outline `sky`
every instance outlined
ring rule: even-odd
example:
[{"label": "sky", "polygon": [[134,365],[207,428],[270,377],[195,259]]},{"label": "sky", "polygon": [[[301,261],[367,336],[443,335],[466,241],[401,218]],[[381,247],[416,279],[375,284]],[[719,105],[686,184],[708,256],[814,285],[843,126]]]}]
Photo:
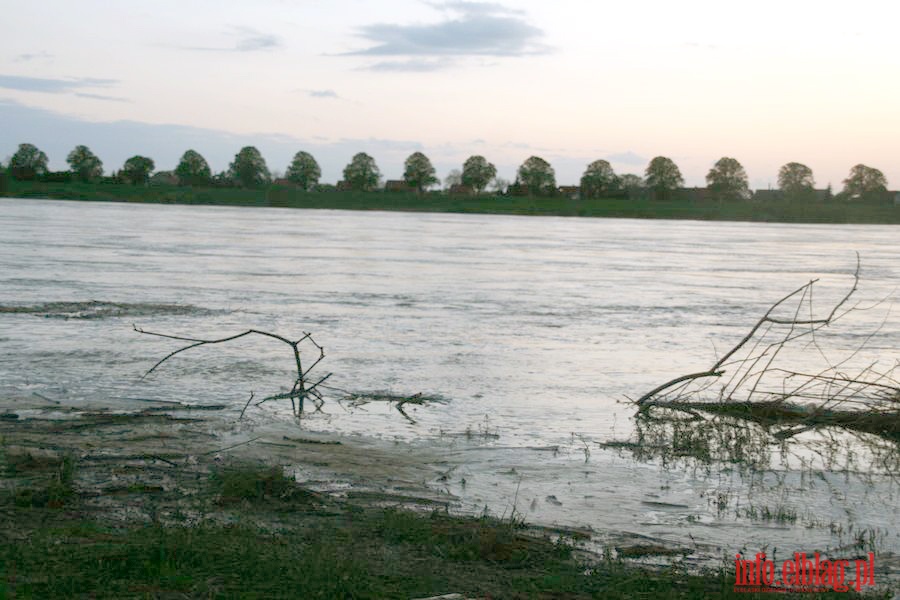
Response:
[{"label": "sky", "polygon": [[88,145],[111,171],[135,153],[152,157],[158,169],[174,169],[182,152],[192,148],[206,157],[214,171],[224,171],[242,146],[257,145],[273,172],[282,173],[298,150],[310,151],[322,166],[322,182],[336,182],[355,152],[373,155],[385,179],[401,179],[404,159],[415,150],[427,154],[442,179],[472,154],[484,155],[507,180],[529,156],[538,155],[554,165],[559,185],[577,184],[588,162],[607,159],[618,173],[642,173],[653,156],[669,156],[679,165],[688,186],[702,186],[709,168],[723,155],[738,159],[747,171],[752,188],[776,187],[779,166],[800,161],[813,169],[818,187],[840,188],[851,167],[860,163],[882,170],[892,190],[900,187],[900,3],[890,1],[758,0],[753,3],[698,0],[609,2],[578,0],[500,2],[399,0],[388,2],[353,0],[162,0],[153,1],[47,0],[30,3],[0,0],[0,159],[5,163],[21,142],[33,143],[49,155],[51,169],[64,170],[67,153],[78,144]]}]

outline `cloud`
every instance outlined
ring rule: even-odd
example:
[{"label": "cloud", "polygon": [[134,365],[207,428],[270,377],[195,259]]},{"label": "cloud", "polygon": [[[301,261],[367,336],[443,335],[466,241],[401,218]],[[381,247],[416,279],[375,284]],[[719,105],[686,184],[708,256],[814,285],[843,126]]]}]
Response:
[{"label": "cloud", "polygon": [[426,60],[414,59],[403,61],[383,61],[364,67],[365,70],[384,72],[431,72],[444,69],[454,64],[451,60]]},{"label": "cloud", "polygon": [[75,96],[88,99],[92,99],[106,101],[119,102],[130,103],[131,100],[124,98],[104,95],[88,93],[80,93],[75,93]]},{"label": "cloud", "polygon": [[55,79],[8,75],[0,75],[0,88],[10,89],[14,90],[55,94],[68,93],[83,88],[109,87],[119,82],[117,80],[109,79],[85,78]]},{"label": "cloud", "polygon": [[236,38],[232,45],[215,47],[207,46],[182,46],[181,49],[194,51],[213,52],[231,52],[244,53],[273,50],[282,46],[281,40],[275,35],[261,32],[252,28],[240,26],[241,27],[233,27],[227,34]]},{"label": "cloud", "polygon": [[308,90],[308,95],[313,98],[339,99],[339,95],[333,90],[329,89],[323,90]]},{"label": "cloud", "polygon": [[[431,5],[441,10],[459,14],[436,23],[424,24],[400,24],[380,23],[361,27],[358,31],[359,35],[374,44],[368,48],[348,53],[352,55],[369,56],[491,56],[504,57],[543,54],[549,52],[550,48],[539,42],[544,33],[538,28],[526,22],[517,11],[513,11],[495,3],[453,1]],[[397,69],[397,63],[377,63],[377,70],[415,70],[411,68]]]},{"label": "cloud", "polygon": [[44,59],[51,59],[55,56],[45,51],[40,52],[32,53],[26,53],[20,54],[14,57],[14,62],[28,62],[33,60]]},{"label": "cloud", "polygon": [[322,168],[323,182],[334,182],[341,179],[343,169],[357,152],[365,152],[375,157],[386,178],[401,178],[404,160],[411,152],[428,150],[419,142],[412,140],[369,138],[351,138],[332,140],[301,138],[289,135],[268,133],[238,134],[225,131],[170,124],[155,124],[132,121],[91,121],[49,110],[32,107],[0,97],[0,129],[3,133],[0,156],[10,156],[19,142],[33,143],[48,155],[51,169],[67,169],[65,158],[75,145],[86,144],[110,168],[119,168],[129,156],[137,154],[152,157],[160,170],[174,169],[183,153],[190,148],[202,154],[216,172],[226,169],[240,148],[251,145],[259,149],[271,169],[285,169],[299,149],[306,150],[314,155]]},{"label": "cloud", "polygon": [[607,159],[612,162],[630,165],[644,165],[649,163],[649,159],[630,151],[608,155]]}]

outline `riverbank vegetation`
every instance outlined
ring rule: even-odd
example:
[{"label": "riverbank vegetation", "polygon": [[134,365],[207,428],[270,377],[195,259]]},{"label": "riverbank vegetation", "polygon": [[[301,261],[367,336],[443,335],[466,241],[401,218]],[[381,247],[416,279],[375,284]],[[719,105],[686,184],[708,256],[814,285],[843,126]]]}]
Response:
[{"label": "riverbank vegetation", "polygon": [[[5,543],[0,548],[0,598],[246,597],[289,598],[421,598],[455,592],[471,598],[633,598],[764,597],[733,591],[734,573],[728,566],[702,573],[690,572],[677,560],[667,567],[649,566],[625,557],[644,559],[655,549],[609,548],[598,554],[584,551],[581,542],[589,533],[529,527],[518,515],[455,517],[437,503],[386,493],[332,495],[301,485],[281,466],[240,455],[251,443],[209,450],[209,438],[196,433],[208,422],[191,407],[167,406],[165,411],[150,409],[133,413],[80,412],[59,420],[43,414],[20,418],[7,407],[0,424],[0,526]],[[322,453],[345,447],[305,443]],[[290,444],[271,444],[275,450]]]},{"label": "riverbank vegetation", "polygon": [[882,202],[845,202],[835,199],[814,203],[791,203],[771,198],[754,201],[721,202],[691,197],[691,190],[686,190],[683,197],[669,199],[616,197],[575,199],[566,196],[540,197],[501,195],[465,195],[431,192],[421,195],[411,192],[367,192],[327,190],[307,192],[296,188],[274,184],[257,188],[179,186],[171,184],[136,186],[120,183],[97,183],[7,180],[5,195],[10,197],[148,203],[351,210],[372,210],[418,212],[475,213],[521,215],[677,219],[806,223],[900,224],[900,207]]},{"label": "riverbank vegetation", "polygon": [[87,146],[79,145],[68,155],[69,171],[50,172],[47,155],[31,144],[21,144],[0,176],[0,194],[23,197],[140,202],[312,208],[647,218],[787,222],[900,223],[900,192],[888,192],[886,178],[880,170],[860,164],[852,167],[841,192],[816,188],[812,170],[801,163],[789,162],[778,173],[778,189],[751,191],[746,171],[737,159],[725,156],[717,161],[706,176],[707,188],[685,188],[683,175],[673,160],[659,155],[651,160],[643,174],[616,174],[608,161],[600,159],[588,164],[578,185],[558,185],[553,167],[538,155],[527,158],[518,169],[514,183],[497,177],[497,168],[483,156],[472,156],[444,179],[444,190],[429,157],[416,151],[405,160],[403,179],[384,181],[374,157],[358,152],[343,170],[343,179],[334,185],[320,183],[321,169],[313,156],[304,150],[297,153],[282,177],[274,176],[256,147],[243,147],[226,170],[214,175],[205,159],[194,150],[186,151],[173,171],[156,171],[153,159],[137,155],[127,159],[122,168],[104,177],[103,163]]}]

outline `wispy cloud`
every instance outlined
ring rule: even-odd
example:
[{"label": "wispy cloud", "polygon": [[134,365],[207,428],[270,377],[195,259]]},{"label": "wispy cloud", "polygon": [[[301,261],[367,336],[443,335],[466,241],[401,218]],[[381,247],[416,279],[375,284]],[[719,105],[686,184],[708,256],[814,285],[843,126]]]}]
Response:
[{"label": "wispy cloud", "polygon": [[182,46],[181,49],[194,51],[213,52],[233,52],[244,53],[273,50],[282,46],[281,40],[273,34],[264,33],[249,27],[240,26],[231,28],[226,34],[235,39],[231,44],[219,46]]},{"label": "wispy cloud", "polygon": [[45,60],[54,58],[54,55],[44,51],[33,53],[26,53],[20,54],[14,57],[14,62],[27,62],[35,60],[43,59]]},{"label": "wispy cloud", "polygon": [[[454,15],[436,23],[422,24],[400,24],[382,23],[365,26],[358,30],[358,34],[373,44],[368,48],[348,53],[363,56],[405,56],[409,57],[430,56],[448,57],[481,56],[509,57],[549,53],[550,48],[540,41],[543,35],[543,31],[525,21],[521,12],[509,9],[499,4],[487,2],[450,1],[431,5],[436,8]],[[404,63],[386,62],[374,64],[371,68],[375,70],[416,70],[423,71],[446,67],[449,63],[427,63],[411,61]]]},{"label": "wispy cloud", "polygon": [[313,98],[332,99],[338,99],[339,97],[337,93],[333,90],[329,89],[323,90],[308,90],[308,95]]},{"label": "wispy cloud", "polygon": [[612,162],[630,165],[643,165],[648,163],[649,159],[630,151],[629,151],[607,155],[607,159]]},{"label": "wispy cloud", "polygon": [[15,90],[56,94],[72,92],[84,88],[108,87],[114,85],[119,82],[113,79],[81,78],[57,79],[7,75],[0,75],[0,88]]},{"label": "wispy cloud", "polygon": [[412,60],[394,61],[381,61],[362,68],[365,70],[377,71],[384,72],[430,72],[444,69],[454,64],[452,60],[433,60],[411,59]]},{"label": "wispy cloud", "polygon": [[117,102],[129,103],[131,100],[124,98],[105,95],[79,92],[80,93],[75,93],[75,96],[88,99]]}]

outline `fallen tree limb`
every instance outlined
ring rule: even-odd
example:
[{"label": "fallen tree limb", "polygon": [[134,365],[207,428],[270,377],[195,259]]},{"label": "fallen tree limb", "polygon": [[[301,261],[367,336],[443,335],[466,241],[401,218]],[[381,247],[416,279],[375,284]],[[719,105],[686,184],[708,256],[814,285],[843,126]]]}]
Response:
[{"label": "fallen tree limb", "polygon": [[[900,449],[900,359],[884,367],[883,357],[864,364],[860,354],[887,321],[887,317],[874,331],[860,336],[863,340],[838,361],[831,361],[816,334],[858,308],[847,304],[860,285],[860,262],[858,254],[852,284],[824,317],[816,318],[813,306],[813,286],[819,281],[815,279],[777,300],[739,341],[707,370],[676,377],[652,389],[636,401],[639,416],[647,421],[724,421],[735,424],[752,422],[763,427],[777,440],[784,441],[811,430],[837,428],[856,434],[872,434]],[[824,367],[796,369],[784,362],[790,352],[813,350],[824,360]],[[796,346],[805,337],[809,343],[804,346]]]},{"label": "fallen tree limb", "polygon": [[[858,289],[860,266],[860,258],[857,252],[857,262],[853,277],[853,285],[843,298],[833,306],[826,318],[797,319],[800,308],[808,297],[811,306],[811,291],[818,279],[814,279],[793,291],[774,303],[741,340],[718,360],[706,371],[680,376],[666,382],[641,396],[637,401],[638,406],[643,409],[666,400],[659,398],[661,394],[679,385],[699,379],[722,376],[726,371],[723,367],[729,364],[730,360],[754,338],[762,327],[768,325],[785,325],[789,327],[788,333],[779,341],[770,345],[759,355],[752,358],[752,367],[746,371],[751,373],[753,368],[763,357],[768,357],[767,367],[771,365],[776,355],[785,344],[800,337],[814,334],[816,330],[831,324],[846,313],[837,314]],[[792,318],[786,319],[773,316],[774,311],[799,294],[800,300]],[[809,326],[809,329],[797,333],[793,330],[799,326]],[[747,359],[736,361],[740,367],[747,364]],[[740,379],[739,384],[746,380]]]},{"label": "fallen tree limb", "polygon": [[[175,356],[187,350],[201,346],[219,344],[233,341],[251,335],[257,335],[277,340],[291,347],[296,368],[296,378],[290,391],[267,396],[255,404],[255,407],[272,400],[290,399],[294,415],[300,415],[303,411],[306,398],[314,402],[318,411],[324,402],[322,396],[317,388],[331,376],[330,372],[313,384],[309,384],[308,375],[325,357],[324,348],[315,342],[310,333],[304,332],[303,336],[295,341],[274,333],[253,329],[234,335],[216,339],[205,339],[186,337],[147,331],[134,325],[133,330],[140,334],[153,336],[191,343],[169,353],[149,369],[142,377],[142,380],[155,371],[164,363]],[[304,342],[309,342],[318,352],[318,356],[308,368],[304,369],[302,364],[300,346]],[[254,396],[253,392],[240,414],[241,419]]]}]

